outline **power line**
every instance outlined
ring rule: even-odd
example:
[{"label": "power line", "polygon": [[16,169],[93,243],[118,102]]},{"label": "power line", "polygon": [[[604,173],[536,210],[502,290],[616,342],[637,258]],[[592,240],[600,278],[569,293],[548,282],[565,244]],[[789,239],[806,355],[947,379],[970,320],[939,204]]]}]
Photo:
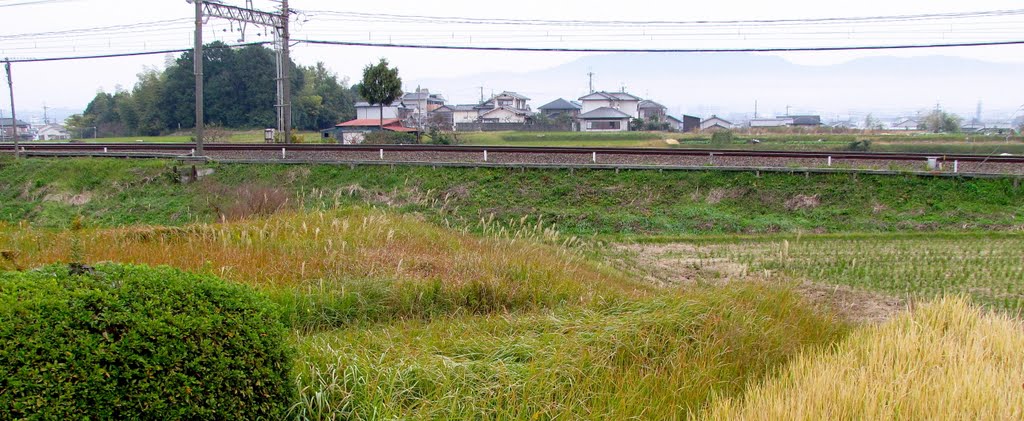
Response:
[{"label": "power line", "polygon": [[314,40],[296,40],[300,42],[315,45],[324,45],[393,48],[488,51],[525,52],[564,52],[587,53],[730,53],[753,52],[795,52],[828,51],[881,50],[962,47],[970,47],[1016,45],[1024,45],[1024,40],[958,43],[911,44],[895,45],[874,45],[852,46],[818,47],[746,48],[688,49],[664,48],[637,49],[631,48],[563,48],[529,47],[471,46],[381,43]]},{"label": "power line", "polygon": [[[90,55],[56,57],[42,58],[27,58],[4,60],[0,60],[5,62],[16,63],[44,62],[57,61],[97,59],[153,55],[157,55],[186,52],[194,50],[191,48],[180,48],[178,49],[172,49],[152,51]],[[219,46],[209,46],[203,47],[208,50],[214,49],[226,49],[271,44],[271,42],[252,42],[247,43]]]}]

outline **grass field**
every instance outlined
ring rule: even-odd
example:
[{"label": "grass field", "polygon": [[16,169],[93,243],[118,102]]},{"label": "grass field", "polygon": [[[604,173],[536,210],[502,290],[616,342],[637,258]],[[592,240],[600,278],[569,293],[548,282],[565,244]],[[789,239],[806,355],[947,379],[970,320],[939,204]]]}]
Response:
[{"label": "grass field", "polygon": [[[197,183],[179,184],[170,163],[159,161],[0,159],[0,270],[28,270],[47,263],[112,261],[174,266],[250,286],[280,306],[282,321],[290,328],[298,395],[291,412],[294,419],[1020,419],[1024,289],[1024,192],[1010,180],[967,180],[902,177],[755,175],[708,172],[514,171],[487,169],[216,165],[214,174]],[[854,318],[846,305],[871,305],[874,300],[889,302],[881,318]]]},{"label": "grass field", "polygon": [[267,194],[287,207],[317,209],[338,203],[387,207],[403,212],[415,212],[436,223],[465,227],[475,227],[482,218],[503,222],[523,219],[555,226],[567,234],[580,236],[621,237],[724,233],[979,230],[1016,230],[1024,224],[1024,189],[1010,180],[962,179],[843,175],[804,175],[700,172],[530,170],[388,167],[214,165],[214,174],[195,184],[179,184],[171,162],[155,161],[27,159],[0,161],[0,221],[15,223],[24,220],[43,226],[66,226],[75,215],[82,215],[89,224],[107,226],[144,223],[178,225],[194,222],[211,222],[246,206],[253,196]]}]

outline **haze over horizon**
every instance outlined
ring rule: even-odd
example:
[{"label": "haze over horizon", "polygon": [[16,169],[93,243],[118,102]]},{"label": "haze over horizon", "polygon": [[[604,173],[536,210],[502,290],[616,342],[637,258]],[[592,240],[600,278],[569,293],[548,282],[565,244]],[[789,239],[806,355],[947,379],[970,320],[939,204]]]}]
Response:
[{"label": "haze over horizon", "polygon": [[[595,90],[620,90],[623,85],[634,94],[663,103],[673,114],[753,114],[755,100],[760,114],[815,113],[827,118],[871,112],[880,115],[905,115],[940,104],[945,109],[971,118],[980,100],[985,117],[1009,118],[1020,110],[1024,89],[1011,78],[1024,70],[1024,46],[1014,45],[967,48],[750,54],[674,54],[670,55],[416,50],[390,48],[296,45],[292,56],[297,64],[309,65],[321,61],[340,76],[358,80],[362,67],[384,56],[401,71],[407,91],[420,86],[445,95],[453,104],[477,102],[482,86],[485,94],[507,90],[527,94],[534,109],[555,98],[574,99],[587,92],[587,73],[593,71]],[[990,27],[975,19],[936,29],[899,21],[862,28],[850,23],[849,33],[807,30],[793,25],[774,31],[755,25],[741,36],[701,35],[681,25],[659,32],[658,23],[628,26],[591,36],[570,27],[561,35],[538,29],[452,23],[450,19],[570,19],[634,22],[655,19],[692,22],[710,20],[791,19],[1009,10],[1020,5],[1008,0],[981,0],[969,3],[894,4],[877,0],[823,6],[809,0],[795,0],[766,4],[737,0],[724,1],[714,7],[656,0],[609,16],[576,0],[559,3],[524,1],[515,10],[489,11],[462,0],[439,4],[396,0],[384,11],[376,4],[346,4],[343,12],[336,3],[324,0],[293,0],[296,38],[525,46],[692,48],[835,45],[1024,39],[1024,33],[1014,16],[992,18]],[[7,22],[0,31],[0,57],[48,57],[109,52],[147,51],[191,46],[191,6],[184,2],[119,2],[115,0],[50,0],[24,6],[0,1],[5,12],[17,12],[21,18]],[[168,57],[159,55],[111,59],[14,64],[14,77],[19,116],[41,116],[44,103],[58,119],[82,110],[98,90],[130,89],[145,67],[161,67]],[[235,25],[211,18],[206,27],[204,40],[234,43],[240,36]],[[150,23],[139,30],[103,29],[52,39],[18,38],[19,34],[39,33],[41,29],[121,28]],[[269,38],[249,27],[245,41],[265,41]],[[272,10],[274,1],[255,0],[254,8]],[[449,17],[440,22],[422,22],[422,16]],[[629,38],[627,33],[641,30],[651,38]],[[382,12],[407,17],[373,18]],[[0,101],[0,111],[9,116],[7,101]]]}]

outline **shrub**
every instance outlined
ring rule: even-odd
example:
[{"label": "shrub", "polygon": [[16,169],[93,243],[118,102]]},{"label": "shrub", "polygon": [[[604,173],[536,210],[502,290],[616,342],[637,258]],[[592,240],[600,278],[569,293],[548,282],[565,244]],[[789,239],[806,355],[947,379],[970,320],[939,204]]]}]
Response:
[{"label": "shrub", "polygon": [[416,136],[408,133],[394,132],[384,130],[386,131],[380,131],[368,133],[364,135],[364,144],[418,144]]},{"label": "shrub", "polygon": [[868,139],[864,139],[862,140],[857,140],[852,142],[848,144],[846,149],[849,151],[870,151],[872,142]]},{"label": "shrub", "polygon": [[730,131],[718,131],[713,133],[710,141],[711,145],[718,146],[722,146],[729,145],[733,140],[733,133]]},{"label": "shrub", "polygon": [[170,268],[104,264],[78,275],[70,274],[66,266],[57,265],[26,272],[0,272],[0,413],[12,418],[69,419],[219,419],[281,418],[294,395],[284,329],[274,305],[244,286],[230,284],[215,277],[190,274]]}]

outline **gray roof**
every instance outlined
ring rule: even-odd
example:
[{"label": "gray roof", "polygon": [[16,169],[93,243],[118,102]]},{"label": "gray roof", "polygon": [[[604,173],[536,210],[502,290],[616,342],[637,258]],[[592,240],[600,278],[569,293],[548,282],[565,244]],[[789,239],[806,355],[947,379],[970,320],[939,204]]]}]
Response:
[{"label": "gray roof", "polygon": [[561,98],[559,98],[538,108],[541,110],[578,110],[582,108],[582,106],[571,102]]},{"label": "gray roof", "polygon": [[[13,120],[10,118],[0,118],[0,126],[10,126],[12,125],[11,121]],[[29,123],[26,122],[22,120],[18,119],[15,124],[18,126],[29,126]]]},{"label": "gray roof", "polygon": [[498,96],[510,96],[517,99],[526,100],[531,99],[515,92],[507,91],[503,91],[502,93],[497,95]]},{"label": "gray roof", "polygon": [[631,94],[624,92],[612,92],[598,91],[585,96],[578,98],[581,100],[591,99],[592,100],[596,99],[628,101],[639,101],[642,99]]},{"label": "gray roof", "polygon": [[609,107],[601,107],[583,114],[579,115],[578,118],[583,119],[616,119],[631,118],[631,116],[620,111]]},{"label": "gray roof", "polygon": [[666,109],[668,108],[660,104],[650,100],[644,100],[639,102],[638,107],[638,108],[645,109],[653,108],[658,109]]},{"label": "gray roof", "polygon": [[473,111],[477,110],[478,105],[471,104],[467,105],[463,104],[464,105],[449,105],[450,108],[454,111]]}]

